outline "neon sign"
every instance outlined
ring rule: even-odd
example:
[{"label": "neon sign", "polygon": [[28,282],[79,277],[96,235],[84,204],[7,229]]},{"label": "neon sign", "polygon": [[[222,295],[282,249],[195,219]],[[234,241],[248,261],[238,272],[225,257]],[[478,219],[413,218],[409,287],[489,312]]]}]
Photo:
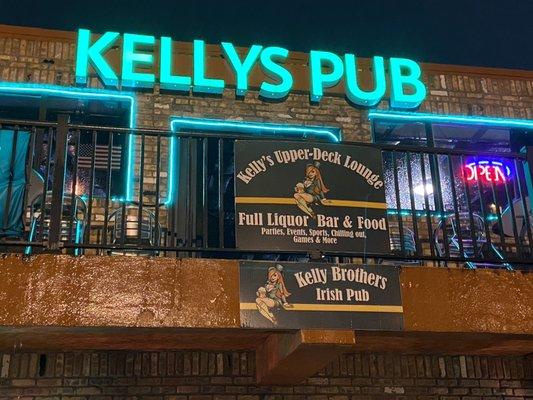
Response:
[{"label": "neon sign", "polygon": [[486,183],[506,183],[511,177],[511,168],[500,161],[492,160],[480,160],[478,161],[465,164],[463,168],[463,176],[466,182],[476,182],[480,181]]},{"label": "neon sign", "polygon": [[[78,32],[75,75],[77,85],[87,85],[89,75],[89,66],[91,66],[104,85],[114,87],[152,88],[157,82],[165,90],[210,94],[221,95],[228,83],[219,77],[208,77],[206,70],[206,50],[205,42],[201,40],[193,40],[192,75],[179,75],[173,72],[174,59],[172,39],[168,37],[161,37],[158,44],[155,36],[113,32],[107,32],[92,42],[90,30],[80,29]],[[373,89],[361,88],[357,57],[353,54],[346,54],[342,57],[332,52],[320,51],[311,51],[309,55],[309,97],[311,102],[320,102],[324,94],[324,89],[344,83],[345,93],[350,102],[359,106],[374,107],[382,101],[387,91],[387,85],[390,81],[390,107],[407,109],[415,108],[426,98],[427,90],[421,78],[422,71],[418,63],[407,58],[390,58],[387,63],[383,57],[377,56],[372,57]],[[246,54],[240,54],[232,43],[222,42],[220,47],[223,57],[234,77],[236,96],[244,96],[249,89],[249,76],[257,64],[265,76],[259,87],[260,96],[265,99],[284,99],[292,91],[294,80],[291,70],[285,64],[290,55],[288,50],[280,47],[253,45],[248,49]],[[105,58],[106,52],[122,41],[121,68],[119,72],[115,71]]]}]

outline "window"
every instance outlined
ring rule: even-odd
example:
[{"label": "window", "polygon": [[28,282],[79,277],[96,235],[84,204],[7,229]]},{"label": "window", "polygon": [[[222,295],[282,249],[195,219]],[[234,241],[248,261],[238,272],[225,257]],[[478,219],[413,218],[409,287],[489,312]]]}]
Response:
[{"label": "window", "polygon": [[[24,94],[0,93],[0,119],[55,122],[60,114],[68,114],[72,124],[95,126],[129,127],[130,122],[130,110],[131,106],[127,101],[73,98],[56,95]],[[89,132],[81,132],[79,138],[78,154],[77,192],[83,192],[90,183],[90,173],[93,157],[95,162],[94,196],[104,196],[106,187],[108,135],[101,133],[97,135],[96,147]],[[125,183],[124,172],[126,168],[126,135],[115,134],[113,138],[112,159],[112,174],[111,197],[122,197],[125,192]],[[33,169],[43,177],[48,155],[48,133],[46,129],[37,129]],[[67,192],[72,185],[72,174],[76,146],[74,144],[78,137],[71,133],[69,140],[69,150],[67,158],[67,166],[65,187]]]},{"label": "window", "polygon": [[373,122],[373,136],[374,142],[394,145],[401,144],[408,146],[420,146],[424,147],[428,146],[425,124],[420,122],[408,122],[410,123],[387,121],[378,120]]},{"label": "window", "polygon": [[502,153],[511,152],[511,137],[512,131],[508,129],[495,128],[487,126],[479,125],[438,124],[431,124],[431,133],[435,147],[440,148]]},{"label": "window", "polygon": [[[404,232],[411,230],[422,240],[433,240],[432,246],[440,247],[442,255],[445,251],[441,237],[446,236],[448,251],[465,249],[472,244],[472,237],[478,236],[478,242],[488,242],[496,254],[514,251],[525,243],[532,224],[527,178],[528,168],[523,151],[524,146],[532,146],[532,132],[522,129],[512,129],[499,126],[445,123],[413,120],[403,121],[383,118],[372,120],[374,142],[384,145],[383,162],[386,199],[390,215],[389,224],[393,227],[400,223]],[[457,230],[464,230],[470,239],[459,246],[457,239]],[[478,248],[467,256],[473,256],[482,249]]]},{"label": "window", "polygon": [[[523,132],[514,130],[481,125],[469,125],[420,122],[404,122],[381,120],[373,120],[373,136],[376,143],[397,145],[399,151],[387,151],[383,153],[387,201],[390,208],[399,209],[424,209],[445,211],[454,210],[454,198],[460,209],[467,208],[466,198],[469,189],[475,201],[479,196],[487,208],[492,207],[494,203],[508,205],[509,201],[506,197],[517,198],[519,190],[517,180],[522,174],[522,164],[513,159],[513,154],[523,146],[517,138],[523,137]],[[400,148],[413,146],[435,150],[423,152],[402,152]]]}]

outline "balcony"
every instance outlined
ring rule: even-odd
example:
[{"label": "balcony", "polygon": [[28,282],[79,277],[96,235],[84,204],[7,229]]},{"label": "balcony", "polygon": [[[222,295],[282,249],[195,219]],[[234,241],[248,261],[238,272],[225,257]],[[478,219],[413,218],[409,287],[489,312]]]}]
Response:
[{"label": "balcony", "polygon": [[[531,269],[532,223],[526,180],[526,154],[499,154],[378,144],[327,143],[328,146],[363,146],[381,153],[386,206],[388,241],[384,252],[305,250],[242,249],[237,246],[235,181],[236,159],[235,149],[261,139],[281,144],[290,138],[234,132],[209,132],[194,130],[180,132],[74,125],[62,117],[55,123],[0,120],[1,177],[0,218],[2,225],[1,252],[8,253],[1,262],[3,278],[0,284],[0,347],[45,350],[68,349],[239,349],[256,351],[257,379],[261,384],[296,383],[313,374],[343,351],[472,354],[527,354],[531,352],[531,275],[506,271]],[[398,265],[402,303],[401,330],[365,330],[358,326],[349,329],[243,329],[240,260],[256,260]],[[510,168],[500,172],[511,179],[469,181],[475,173],[488,172],[474,167],[488,158]],[[326,143],[308,138],[305,145],[322,146]]]},{"label": "balcony", "polygon": [[[333,262],[359,262],[401,265],[426,265],[480,268],[529,269],[533,245],[531,210],[528,192],[526,153],[490,153],[424,148],[385,144],[357,144],[381,150],[387,206],[390,253],[379,254],[357,251],[275,251],[237,248],[235,237],[234,140],[257,140],[258,136],[247,133],[187,131],[177,134],[170,131],[132,129],[69,124],[65,116],[55,123],[43,123],[9,120],[0,121],[3,147],[2,186],[0,216],[3,224],[1,250],[29,255],[52,251],[75,255],[114,255],[215,258],[289,261],[326,260]],[[488,159],[502,167],[493,171],[502,179],[477,179],[478,169]],[[285,137],[262,135],[261,140],[285,141]]]}]

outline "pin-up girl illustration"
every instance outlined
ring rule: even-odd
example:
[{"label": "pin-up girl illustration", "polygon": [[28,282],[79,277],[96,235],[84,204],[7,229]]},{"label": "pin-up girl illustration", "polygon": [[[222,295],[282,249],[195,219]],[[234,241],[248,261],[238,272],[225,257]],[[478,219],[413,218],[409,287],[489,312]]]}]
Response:
[{"label": "pin-up girl illustration", "polygon": [[286,288],[282,271],[283,271],[283,267],[279,264],[274,267],[274,266],[268,268],[266,284],[259,288],[256,293],[257,296],[256,301],[257,309],[263,316],[274,324],[277,324],[277,321],[272,311],[272,310],[281,306],[285,308],[291,307],[286,298],[291,295]]},{"label": "pin-up girl illustration", "polygon": [[329,190],[325,185],[319,168],[320,164],[316,162],[313,164],[307,164],[305,171],[305,179],[303,183],[297,183],[295,190],[294,197],[299,208],[314,219],[316,216],[313,210],[310,206],[312,204],[325,204],[327,203],[325,195]]}]

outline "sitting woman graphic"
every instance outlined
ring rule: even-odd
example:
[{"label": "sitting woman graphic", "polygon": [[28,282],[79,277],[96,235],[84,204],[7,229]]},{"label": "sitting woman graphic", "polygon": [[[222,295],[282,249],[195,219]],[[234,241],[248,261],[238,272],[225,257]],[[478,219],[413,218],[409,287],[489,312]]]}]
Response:
[{"label": "sitting woman graphic", "polygon": [[287,290],[284,282],[283,273],[282,275],[283,267],[279,264],[274,267],[274,266],[268,268],[267,279],[266,284],[258,289],[256,293],[257,296],[256,301],[257,309],[264,317],[276,325],[277,321],[272,311],[274,309],[283,306],[284,308],[291,307],[286,298],[291,295]]},{"label": "sitting woman graphic", "polygon": [[312,218],[317,218],[313,210],[310,206],[312,204],[325,204],[327,203],[325,195],[329,190],[324,183],[319,168],[320,164],[317,161],[313,164],[307,164],[305,171],[305,179],[303,183],[297,183],[294,195],[295,200],[298,207]]}]

